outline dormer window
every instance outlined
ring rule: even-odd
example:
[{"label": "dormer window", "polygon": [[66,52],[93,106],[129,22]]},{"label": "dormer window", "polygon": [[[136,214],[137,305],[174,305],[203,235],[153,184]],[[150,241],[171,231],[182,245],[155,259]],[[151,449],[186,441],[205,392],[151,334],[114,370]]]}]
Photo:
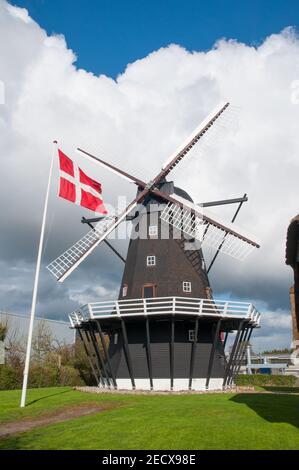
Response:
[{"label": "dormer window", "polygon": [[150,239],[152,237],[156,237],[158,234],[158,229],[157,225],[150,225],[149,228],[149,235]]},{"label": "dormer window", "polygon": [[192,285],[190,281],[183,281],[183,292],[190,293],[192,292]]},{"label": "dormer window", "polygon": [[156,256],[154,255],[149,255],[146,260],[147,262],[147,266],[155,266],[156,264]]}]

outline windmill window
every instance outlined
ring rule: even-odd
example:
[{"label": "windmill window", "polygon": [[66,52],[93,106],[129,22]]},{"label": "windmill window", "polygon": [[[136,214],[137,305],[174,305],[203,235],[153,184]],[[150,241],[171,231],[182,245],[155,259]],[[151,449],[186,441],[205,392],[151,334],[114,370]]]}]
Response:
[{"label": "windmill window", "polygon": [[192,291],[192,285],[190,281],[183,281],[183,292],[191,293]]},{"label": "windmill window", "polygon": [[122,290],[122,297],[126,297],[127,295],[128,286],[125,284],[124,283]]},{"label": "windmill window", "polygon": [[150,225],[149,228],[149,236],[152,237],[157,236],[158,234],[158,229],[157,225]]},{"label": "windmill window", "polygon": [[156,256],[154,255],[150,255],[148,256],[147,257],[147,266],[155,266],[156,264]]},{"label": "windmill window", "polygon": [[189,330],[188,332],[189,340],[190,342],[194,342],[195,338],[195,330]]}]

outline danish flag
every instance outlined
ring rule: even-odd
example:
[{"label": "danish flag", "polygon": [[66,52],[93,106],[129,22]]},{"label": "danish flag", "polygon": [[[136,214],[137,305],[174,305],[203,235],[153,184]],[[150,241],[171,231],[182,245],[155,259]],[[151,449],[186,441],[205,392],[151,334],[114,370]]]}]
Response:
[{"label": "danish flag", "polygon": [[91,178],[84,173],[78,165],[74,162],[59,149],[58,148],[60,179],[59,196],[69,201],[101,214],[107,214],[107,211],[101,198],[102,190],[101,184]]}]

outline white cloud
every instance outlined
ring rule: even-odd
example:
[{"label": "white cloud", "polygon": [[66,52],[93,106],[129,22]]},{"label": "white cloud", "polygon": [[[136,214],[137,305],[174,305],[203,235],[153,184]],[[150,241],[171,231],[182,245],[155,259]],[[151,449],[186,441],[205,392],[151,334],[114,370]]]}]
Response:
[{"label": "white cloud", "polygon": [[[262,240],[262,248],[242,264],[221,256],[211,278],[216,293],[231,292],[232,296],[262,302],[283,317],[288,308],[288,287],[291,282],[291,270],[284,265],[285,233],[289,221],[298,211],[298,196],[299,150],[298,129],[299,107],[292,99],[292,83],[299,78],[299,40],[292,29],[268,37],[258,48],[232,41],[220,40],[211,51],[203,52],[189,52],[176,44],[163,48],[128,66],[126,70],[116,81],[104,75],[97,76],[75,67],[75,54],[68,49],[63,36],[49,36],[30,18],[25,10],[10,6],[4,0],[0,0],[0,80],[5,84],[5,104],[0,104],[0,122],[1,188],[0,208],[2,216],[1,239],[1,263],[29,266],[34,263],[45,185],[50,158],[50,142],[56,137],[67,153],[79,160],[73,149],[80,146],[98,154],[144,179],[150,179],[173,150],[218,102],[225,99],[240,107],[238,131],[225,133],[219,142],[201,155],[198,149],[172,173],[176,184],[189,191],[196,201],[240,196],[247,192],[250,200],[239,215],[240,224],[256,234]],[[79,225],[82,210],[56,198],[53,190],[50,206],[51,229],[45,255],[47,259],[58,254],[84,232],[85,228]],[[102,247],[74,275],[64,286],[64,293],[74,300],[74,285],[78,288],[77,298],[83,299],[80,283],[86,284],[88,270],[94,274],[88,280],[104,283],[106,289],[116,290],[123,269]],[[107,202],[113,202],[117,194],[133,195],[136,188],[81,160],[81,166],[102,181]],[[42,307],[53,311],[49,297]],[[228,216],[232,207],[215,211]],[[3,291],[1,301],[5,306],[9,301]],[[57,294],[62,292],[60,287],[51,287]]]}]

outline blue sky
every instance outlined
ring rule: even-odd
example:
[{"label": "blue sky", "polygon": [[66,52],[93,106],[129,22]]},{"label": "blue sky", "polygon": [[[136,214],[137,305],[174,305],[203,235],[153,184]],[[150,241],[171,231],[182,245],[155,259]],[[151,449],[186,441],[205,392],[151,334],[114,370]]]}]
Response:
[{"label": "blue sky", "polygon": [[177,43],[190,50],[209,50],[217,39],[224,37],[255,45],[260,43],[269,34],[281,31],[285,27],[291,25],[297,27],[299,22],[299,2],[295,0],[214,0],[210,2],[198,0],[55,0],[12,0],[11,3],[28,9],[31,16],[49,33],[61,33],[65,35],[68,46],[78,55],[78,66],[98,74],[104,74],[115,77],[124,70],[127,64],[145,56],[151,52],[171,43]]}]

